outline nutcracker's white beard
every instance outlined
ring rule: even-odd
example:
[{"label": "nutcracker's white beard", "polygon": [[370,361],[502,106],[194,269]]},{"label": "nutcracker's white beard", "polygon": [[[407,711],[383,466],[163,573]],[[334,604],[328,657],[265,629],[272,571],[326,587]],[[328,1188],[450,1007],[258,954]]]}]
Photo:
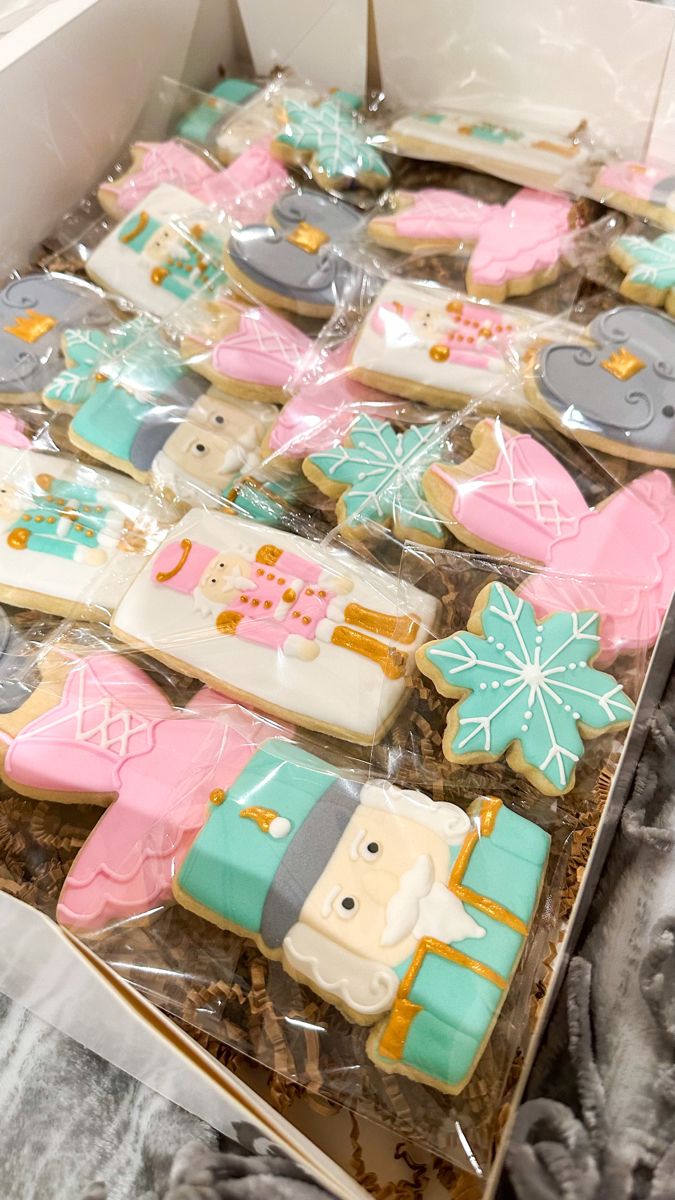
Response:
[{"label": "nutcracker's white beard", "polygon": [[433,862],[429,855],[422,854],[408,871],[402,875],[399,888],[386,905],[386,924],[379,943],[385,947],[395,945],[412,933],[418,940],[424,937],[434,938],[446,944],[468,938],[479,938],[485,935],[486,930],[475,921],[465,909],[460,899],[444,884],[435,880]]}]

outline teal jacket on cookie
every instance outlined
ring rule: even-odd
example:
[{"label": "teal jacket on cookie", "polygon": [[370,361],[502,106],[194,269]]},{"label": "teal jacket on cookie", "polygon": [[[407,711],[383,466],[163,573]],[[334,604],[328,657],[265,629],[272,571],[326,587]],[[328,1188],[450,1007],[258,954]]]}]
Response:
[{"label": "teal jacket on cookie", "polygon": [[402,790],[386,782],[353,780],[289,742],[273,738],[254,754],[227,793],[213,792],[206,822],[187,855],[174,887],[179,901],[217,924],[252,936],[266,954],[282,960],[284,967],[359,1023],[373,1025],[367,1049],[380,1068],[412,1075],[446,1091],[459,1091],[473,1071],[505,995],[536,907],[549,848],[549,836],[535,824],[509,811],[497,799],[483,798],[471,816],[453,804],[433,802],[421,793]]}]

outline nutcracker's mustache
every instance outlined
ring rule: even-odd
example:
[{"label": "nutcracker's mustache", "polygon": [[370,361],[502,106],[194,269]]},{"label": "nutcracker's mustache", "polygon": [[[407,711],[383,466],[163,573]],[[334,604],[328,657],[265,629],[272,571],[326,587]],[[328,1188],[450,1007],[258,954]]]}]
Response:
[{"label": "nutcracker's mustache", "polygon": [[410,869],[401,876],[399,888],[387,903],[385,927],[380,939],[380,944],[384,947],[395,945],[413,931],[417,921],[421,901],[430,891],[434,882],[434,871],[432,859],[428,854],[421,854]]}]

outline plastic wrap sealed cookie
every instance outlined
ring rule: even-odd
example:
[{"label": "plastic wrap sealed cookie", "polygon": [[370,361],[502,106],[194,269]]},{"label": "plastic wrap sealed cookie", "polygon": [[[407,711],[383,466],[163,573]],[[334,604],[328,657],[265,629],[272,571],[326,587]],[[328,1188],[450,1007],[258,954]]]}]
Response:
[{"label": "plastic wrap sealed cookie", "polygon": [[[244,152],[251,144],[275,137],[280,125],[280,107],[284,102],[313,103],[319,100],[319,93],[308,85],[286,79],[275,79],[266,88],[259,88],[245,95],[240,91],[240,98],[235,100],[236,106],[231,108],[220,121],[211,139],[215,153],[223,163],[230,163]],[[239,84],[241,89],[242,81],[231,80],[231,85]],[[226,98],[232,105],[232,92]]]},{"label": "plastic wrap sealed cookie", "polygon": [[232,232],[225,257],[228,274],[244,291],[264,303],[310,316],[329,317],[343,294],[359,288],[363,273],[340,253],[339,241],[352,237],[363,225],[363,217],[356,209],[342,201],[311,190],[284,195],[273,207],[269,224],[246,226]]},{"label": "plastic wrap sealed cookie", "polygon": [[150,482],[182,501],[218,507],[240,475],[260,464],[260,445],[274,420],[274,410],[269,406],[240,400],[211,387],[185,366],[178,354],[162,342],[143,317],[105,335],[70,329],[65,336],[65,354],[70,366],[45,391],[45,403],[73,415],[68,434],[73,445],[143,483]]},{"label": "plastic wrap sealed cookie", "polygon": [[[181,119],[175,128],[177,134],[199,145],[210,144],[219,125],[226,123],[236,109],[244,105],[258,95],[262,89],[258,85],[246,80],[235,78],[229,78],[221,81],[211,89],[208,97],[195,104]],[[230,161],[231,155],[224,161]]]},{"label": "plastic wrap sealed cookie", "polygon": [[315,104],[286,98],[280,106],[279,113],[281,128],[275,135],[272,145],[272,152],[290,165],[306,167],[314,181],[325,190],[342,190],[355,185],[377,191],[388,187],[391,176],[383,156],[367,139],[367,128],[344,94],[336,94]]},{"label": "plastic wrap sealed cookie", "polygon": [[355,378],[383,391],[443,407],[459,407],[472,398],[485,396],[506,382],[505,356],[508,337],[526,326],[527,316],[515,310],[498,308],[470,302],[443,288],[392,280],[382,289],[363,321],[354,343],[351,362]]},{"label": "plastic wrap sealed cookie", "polygon": [[449,254],[471,250],[466,273],[466,289],[472,296],[500,303],[511,296],[525,295],[555,282],[562,270],[576,216],[576,204],[563,196],[523,188],[504,204],[490,204],[449,189],[427,188],[417,192],[395,192],[392,199],[395,212],[391,215],[377,215],[368,224],[368,235],[381,245],[410,253],[436,250]]},{"label": "plastic wrap sealed cookie", "polygon": [[130,587],[114,615],[114,630],[124,643],[143,648],[162,661],[235,698],[284,719],[365,745],[380,739],[406,699],[406,675],[413,666],[415,651],[436,614],[437,602],[419,589],[403,585],[348,553],[320,545],[234,517],[192,511],[172,531],[171,536]]},{"label": "plastic wrap sealed cookie", "polygon": [[466,764],[493,762],[505,756],[509,766],[546,795],[564,794],[574,787],[576,766],[584,754],[584,741],[629,726],[635,707],[616,679],[592,666],[600,648],[598,612],[556,612],[539,622],[532,604],[498,581],[485,586],[477,597],[466,630],[424,645],[417,652],[417,665],[433,682],[440,694],[461,701],[449,710],[442,752],[449,761]]},{"label": "plastic wrap sealed cookie", "polygon": [[[357,1024],[374,1026],[366,1047],[381,1070],[403,1074],[453,1094],[461,1090],[473,1072],[504,1000],[536,910],[549,850],[549,834],[491,797],[479,798],[469,811],[378,780],[355,779],[278,734],[271,724],[203,690],[179,714],[145,673],[119,655],[104,652],[80,660],[65,652],[46,661],[44,677],[28,700],[0,718],[2,773],[16,791],[62,801],[85,800],[109,806],[80,851],[62,889],[57,915],[61,924],[79,934],[98,933],[110,924],[148,913],[171,898],[210,921],[254,939],[259,948]],[[78,736],[86,712],[92,725],[87,737]],[[116,731],[121,722],[131,733],[123,740]]]},{"label": "plastic wrap sealed cookie", "polygon": [[216,297],[210,308],[210,316],[206,328],[192,330],[181,338],[181,352],[195,370],[220,387],[245,399],[284,404],[288,397],[287,389],[312,354],[313,340],[278,313],[264,306],[251,307]]},{"label": "plastic wrap sealed cookie", "polygon": [[613,161],[603,165],[597,175],[593,187],[593,195],[599,200],[624,212],[643,217],[666,229],[675,229],[675,167],[630,161]]},{"label": "plastic wrap sealed cookie", "polygon": [[613,309],[595,318],[588,328],[588,341],[581,343],[552,343],[541,348],[530,362],[526,376],[526,393],[533,404],[560,429],[582,443],[629,460],[670,467],[675,466],[675,322],[664,314],[645,307],[626,306]]},{"label": "plastic wrap sealed cookie", "polygon": [[402,154],[425,160],[455,163],[534,187],[553,188],[570,168],[577,168],[587,159],[587,152],[580,140],[582,125],[567,134],[560,132],[546,132],[543,127],[515,128],[465,113],[430,110],[403,115],[393,122],[388,131],[388,146]]},{"label": "plastic wrap sealed cookie", "polygon": [[590,507],[571,473],[543,443],[529,434],[516,433],[500,422],[482,420],[472,431],[473,454],[460,464],[438,462],[429,469],[423,479],[424,492],[432,508],[461,542],[482,553],[515,556],[548,569],[532,576],[518,590],[543,617],[571,604],[578,609],[595,609],[600,613],[598,659],[609,663],[617,654],[647,648],[655,642],[675,587],[675,492],[667,474],[652,470],[609,495],[596,508]]},{"label": "plastic wrap sealed cookie", "polygon": [[609,251],[610,257],[626,275],[619,288],[621,293],[637,303],[664,308],[675,317],[675,233],[664,233],[653,239],[640,235],[624,235],[615,240]]},{"label": "plastic wrap sealed cookie", "polygon": [[125,172],[113,180],[106,180],[98,187],[98,199],[102,208],[116,220],[121,221],[139,205],[143,204],[151,191],[164,183],[176,186],[196,199],[203,208],[215,208],[240,221],[260,220],[265,216],[278,196],[290,185],[289,177],[283,167],[270,153],[267,145],[259,144],[250,147],[229,167],[224,170],[196,148],[175,138],[164,142],[135,142],[131,148],[131,164]]},{"label": "plastic wrap sealed cookie", "polygon": [[63,365],[59,352],[60,340],[65,327],[73,323],[82,323],[93,327],[108,324],[113,310],[96,288],[76,277],[58,273],[37,273],[10,280],[0,291],[0,402],[4,404],[25,404],[39,400],[43,389]]},{"label": "plastic wrap sealed cookie", "polygon": [[112,473],[95,470],[58,455],[29,450],[27,436],[4,420],[0,424],[0,597],[3,602],[64,616],[100,619],[111,611],[140,567],[144,557],[161,539],[160,530],[144,511],[147,502],[141,487]]},{"label": "plastic wrap sealed cookie", "polygon": [[112,292],[124,297],[140,309],[161,317],[167,315],[195,292],[211,284],[221,271],[223,244],[218,234],[210,231],[205,225],[205,206],[193,196],[170,184],[163,183],[148,193],[143,203],[132,210],[125,221],[106,235],[86,261],[88,276]]}]

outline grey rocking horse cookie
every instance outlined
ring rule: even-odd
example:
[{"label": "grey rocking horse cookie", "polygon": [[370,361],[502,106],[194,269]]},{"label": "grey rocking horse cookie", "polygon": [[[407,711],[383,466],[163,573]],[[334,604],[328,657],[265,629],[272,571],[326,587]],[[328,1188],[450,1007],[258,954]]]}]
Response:
[{"label": "grey rocking horse cookie", "polygon": [[657,466],[675,466],[675,322],[663,313],[642,306],[626,306],[613,309],[597,317],[589,326],[588,333],[593,340],[585,344],[551,343],[538,352],[526,381],[526,391],[531,402],[563,431],[582,443],[620,457]]},{"label": "grey rocking horse cookie", "polygon": [[40,400],[42,391],[63,367],[60,351],[60,341],[65,326],[72,324],[102,325],[110,321],[111,309],[96,288],[89,283],[65,274],[49,273],[36,273],[9,281],[0,292],[0,404],[25,404]]},{"label": "grey rocking horse cookie", "polygon": [[248,225],[233,232],[225,256],[228,274],[245,292],[267,304],[310,316],[329,317],[340,296],[352,287],[358,287],[362,272],[343,257],[338,248],[341,241],[350,238],[364,222],[357,210],[343,202],[317,192],[305,191],[285,195],[274,205],[269,224]]}]

